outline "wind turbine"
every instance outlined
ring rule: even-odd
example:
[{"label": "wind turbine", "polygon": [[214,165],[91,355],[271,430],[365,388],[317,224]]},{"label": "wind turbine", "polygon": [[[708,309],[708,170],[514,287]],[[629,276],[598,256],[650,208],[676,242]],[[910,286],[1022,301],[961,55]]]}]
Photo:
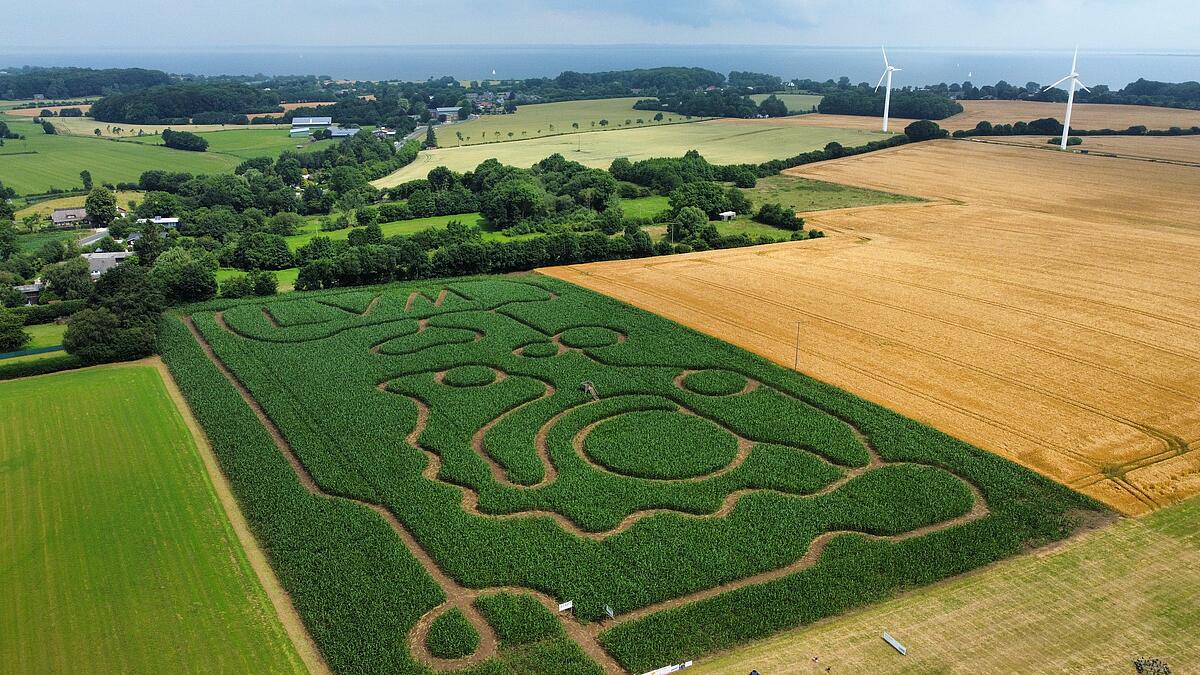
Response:
[{"label": "wind turbine", "polygon": [[888,128],[890,104],[890,100],[892,85],[892,76],[894,72],[898,72],[902,70],[891,65],[888,60],[885,49],[881,47],[885,66],[885,70],[878,83],[875,89],[876,93],[886,77],[885,100],[883,114],[883,122],[882,131],[887,132]]},{"label": "wind turbine", "polygon": [[1071,73],[1054,83],[1044,88],[1043,92],[1069,81],[1068,88],[1068,97],[1065,121],[1063,128],[1063,132],[1061,142],[1061,149],[1066,151],[1068,139],[1075,91],[1077,85],[1082,89],[1090,93],[1090,89],[1085,86],[1080,79],[1076,69],[1078,53],[1078,47],[1076,47],[1073,59]]}]

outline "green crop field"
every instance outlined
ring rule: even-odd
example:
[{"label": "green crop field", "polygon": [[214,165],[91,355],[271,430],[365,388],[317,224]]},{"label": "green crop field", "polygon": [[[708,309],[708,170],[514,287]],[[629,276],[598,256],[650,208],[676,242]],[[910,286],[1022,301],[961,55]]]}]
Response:
[{"label": "green crop field", "polygon": [[845,185],[820,181],[781,174],[759,179],[755,188],[742,190],[756,207],[765,203],[779,203],[798,212],[804,212],[898,203],[920,202],[919,198]]},{"label": "green crop field", "polygon": [[[275,157],[281,152],[287,150],[306,152],[322,149],[340,141],[333,139],[312,142],[307,139],[288,137],[288,127],[266,127],[264,128],[239,128],[227,130],[202,132],[198,134],[209,142],[209,147],[206,153],[218,153],[230,155],[243,159],[266,156]],[[142,136],[122,139],[126,142],[158,146],[162,145],[161,136]]]},{"label": "green crop field", "polygon": [[80,171],[86,169],[91,173],[95,183],[136,182],[143,171],[155,169],[211,174],[230,171],[242,161],[237,156],[207,152],[192,152],[125,142],[75,136],[44,134],[41,127],[28,121],[15,121],[11,119],[7,123],[13,132],[26,135],[26,140],[8,140],[0,150],[0,181],[22,194],[38,194],[54,188],[81,188]]},{"label": "green crop field", "polygon": [[[605,129],[629,129],[644,126],[657,126],[687,121],[683,116],[665,113],[662,122],[654,122],[655,111],[634,110],[633,106],[639,97],[620,98],[523,105],[519,106],[516,113],[504,115],[485,115],[465,122],[435,127],[439,148],[498,142]],[[600,125],[601,120],[608,120],[608,125]]]},{"label": "green crop field", "polygon": [[[254,530],[330,667],[345,672],[424,672],[424,668],[494,662],[495,672],[593,672],[600,667],[638,672],[692,658],[864,605],[1065,537],[1097,504],[1012,463],[707,336],[570,284],[538,276],[420,282],[196,305],[160,323],[159,347],[201,422]],[[547,618],[545,610],[570,599],[575,611]]]},{"label": "green crop field", "polygon": [[[815,94],[775,94],[775,96],[785,104],[789,112],[809,112],[815,108],[822,100],[823,96]],[[750,98],[756,102],[760,102],[767,99],[771,94],[755,94]]]},{"label": "green crop field", "polygon": [[668,124],[648,128],[575,134],[510,142],[422,151],[413,163],[373,183],[378,187],[390,187],[406,181],[425,177],[432,168],[443,165],[460,172],[471,170],[486,159],[495,158],[505,164],[521,167],[529,167],[554,153],[589,166],[607,168],[618,156],[634,160],[656,157],[678,157],[695,148],[713,164],[754,163],[793,156],[799,153],[822,148],[833,140],[845,146],[855,146],[886,138],[885,133],[798,125],[766,120],[711,120],[683,124]]},{"label": "green crop field", "polygon": [[155,367],[134,366],[97,368],[0,383],[0,529],[0,580],[0,672],[303,672],[303,666],[252,571],[217,500],[191,436]]}]

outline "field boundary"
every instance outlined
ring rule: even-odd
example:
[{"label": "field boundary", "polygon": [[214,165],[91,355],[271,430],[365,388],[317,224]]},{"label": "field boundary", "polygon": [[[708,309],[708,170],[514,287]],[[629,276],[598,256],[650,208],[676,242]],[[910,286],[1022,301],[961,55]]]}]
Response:
[{"label": "field boundary", "polygon": [[292,643],[309,672],[315,675],[325,675],[332,672],[304,624],[289,595],[283,588],[264,551],[259,544],[241,510],[227,478],[221,470],[203,427],[198,423],[166,364],[157,355],[122,365],[144,365],[153,367],[159,374],[170,398],[179,412],[194,441],[209,478],[210,484],[247,559]]}]

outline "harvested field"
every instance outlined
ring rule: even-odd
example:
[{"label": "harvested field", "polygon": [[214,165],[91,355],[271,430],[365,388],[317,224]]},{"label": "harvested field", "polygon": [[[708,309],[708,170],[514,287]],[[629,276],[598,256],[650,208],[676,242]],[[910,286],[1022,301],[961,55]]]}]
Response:
[{"label": "harvested field", "polygon": [[[1179,136],[1175,137],[1155,136],[1083,136],[1083,144],[1072,148],[1073,152],[1086,151],[1093,153],[1107,153],[1129,158],[1162,160],[1166,161],[1191,163],[1200,165],[1200,136]],[[992,137],[971,139],[977,142],[986,142],[1052,148],[1056,147],[1047,143],[1048,136],[1020,136],[1018,137]]]},{"label": "harvested field", "polygon": [[[1159,657],[1180,673],[1200,670],[1200,643],[1195,638],[1200,599],[1200,541],[1195,524],[1200,517],[1200,497],[1137,519],[1126,519],[1039,554],[1025,556],[909,594],[856,613],[799,630],[789,631],[739,650],[698,661],[688,675],[716,674],[743,675],[755,667],[762,673],[791,672],[821,674],[827,666],[835,673],[1014,673],[1059,672],[1102,674],[1132,672],[1131,661],[1137,657]],[[903,658],[879,638],[884,628],[900,639],[910,651]]]},{"label": "harvested field", "polygon": [[[1143,125],[1151,129],[1165,129],[1175,126],[1187,128],[1200,125],[1200,111],[1147,106],[1075,103],[1071,125],[1077,129],[1124,129],[1134,125]],[[978,122],[986,120],[994,124],[1012,123],[1050,117],[1062,121],[1065,116],[1065,104],[1021,101],[960,101],[965,112],[937,122],[941,127],[951,131],[974,128]],[[847,129],[878,130],[882,121],[880,117],[816,114],[809,114],[769,120],[730,120],[745,124],[784,123],[805,126],[835,127]],[[889,127],[892,131],[901,132],[912,119],[892,118]]]},{"label": "harvested field", "polygon": [[54,105],[43,107],[12,109],[6,110],[4,114],[20,117],[28,117],[30,118],[39,116],[43,110],[50,110],[57,113],[66,108],[79,108],[85,115],[90,109],[92,104],[82,104],[78,105]]},{"label": "harvested field", "polygon": [[[1077,103],[1072,112],[1072,127],[1078,129],[1124,129],[1136,125],[1143,125],[1151,129],[1166,129],[1173,126],[1186,127],[1200,125],[1200,111],[1149,106]],[[974,128],[979,121],[989,121],[993,123],[1011,123],[1049,117],[1062,121],[1065,116],[1065,104],[1024,101],[961,101],[965,112],[938,123],[944,128],[951,130]]]},{"label": "harvested field", "polygon": [[[248,117],[282,117],[288,112],[300,108],[313,107],[327,105],[333,105],[335,101],[322,101],[320,102],[289,102],[279,104],[283,108],[283,112],[269,112],[248,114]],[[373,96],[370,98],[373,100]]]},{"label": "harvested field", "polygon": [[[830,239],[661,259],[600,263],[543,270],[547,274],[583,284],[733,342],[802,371],[1019,462],[1130,514],[1143,513],[1200,491],[1200,270],[1193,264],[1200,241],[1200,170],[1189,167],[958,141],[938,141],[808,166],[791,174],[924,197],[932,202],[805,214],[809,224],[831,234]],[[946,180],[949,166],[960,178]]]}]

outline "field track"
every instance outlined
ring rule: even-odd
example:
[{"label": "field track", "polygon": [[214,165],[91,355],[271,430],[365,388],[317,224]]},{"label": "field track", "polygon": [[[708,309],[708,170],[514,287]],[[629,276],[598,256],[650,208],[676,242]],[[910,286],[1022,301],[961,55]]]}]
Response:
[{"label": "field track", "polygon": [[845,389],[1025,465],[1130,514],[1143,513],[1200,492],[1200,272],[1193,262],[1200,238],[1200,169],[1132,160],[1052,153],[1028,148],[943,140],[794,169],[795,175],[925,197],[931,202],[805,214],[810,224],[832,234],[827,240],[547,269],[546,274],[587,286],[722,338]]}]

